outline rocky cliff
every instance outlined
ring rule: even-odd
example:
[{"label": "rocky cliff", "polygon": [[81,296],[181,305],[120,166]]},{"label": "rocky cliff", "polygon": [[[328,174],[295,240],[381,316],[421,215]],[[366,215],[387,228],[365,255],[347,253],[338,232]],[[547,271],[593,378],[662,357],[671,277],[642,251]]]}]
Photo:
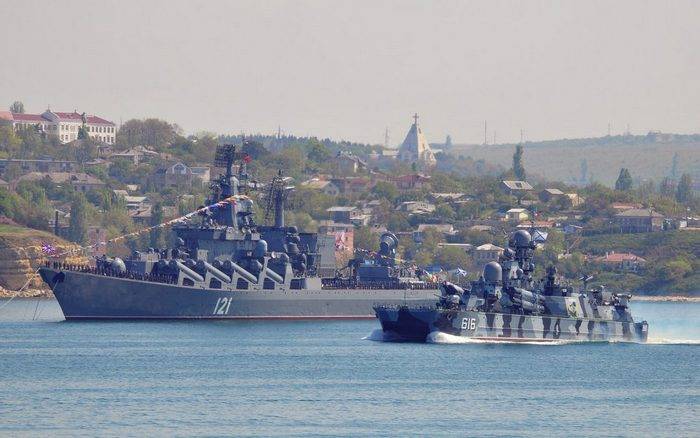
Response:
[{"label": "rocky cliff", "polygon": [[[11,296],[33,276],[40,263],[47,258],[42,251],[42,245],[49,244],[55,248],[57,253],[61,253],[79,248],[78,246],[49,233],[17,226],[2,224],[0,228],[0,296]],[[37,274],[20,296],[52,296],[50,291]],[[69,263],[80,264],[87,264],[87,259],[82,254],[61,258]]]}]

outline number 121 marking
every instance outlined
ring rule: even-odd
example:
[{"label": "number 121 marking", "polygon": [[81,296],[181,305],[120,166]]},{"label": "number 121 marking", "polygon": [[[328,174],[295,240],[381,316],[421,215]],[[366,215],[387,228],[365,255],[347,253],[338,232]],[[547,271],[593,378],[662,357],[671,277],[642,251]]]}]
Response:
[{"label": "number 121 marking", "polygon": [[224,297],[218,299],[215,305],[214,315],[227,315],[229,311],[232,301],[232,297]]}]

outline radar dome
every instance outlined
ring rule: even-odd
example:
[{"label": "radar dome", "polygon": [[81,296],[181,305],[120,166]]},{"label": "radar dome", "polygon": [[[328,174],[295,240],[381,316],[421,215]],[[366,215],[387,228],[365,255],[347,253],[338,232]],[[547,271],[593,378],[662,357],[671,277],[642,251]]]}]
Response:
[{"label": "radar dome", "polygon": [[493,283],[501,281],[502,277],[502,270],[501,265],[494,261],[492,261],[485,265],[484,270],[484,278],[486,282]]},{"label": "radar dome", "polygon": [[513,237],[516,247],[524,247],[529,246],[532,239],[530,233],[524,230],[518,230],[518,231],[514,233]]},{"label": "radar dome", "polygon": [[124,261],[120,258],[116,257],[112,260],[111,265],[111,269],[117,272],[122,272],[120,273],[126,272],[126,267]]},{"label": "radar dome", "polygon": [[266,241],[262,239],[260,239],[256,244],[254,251],[253,256],[257,258],[261,258],[264,257],[268,250],[268,245]]}]

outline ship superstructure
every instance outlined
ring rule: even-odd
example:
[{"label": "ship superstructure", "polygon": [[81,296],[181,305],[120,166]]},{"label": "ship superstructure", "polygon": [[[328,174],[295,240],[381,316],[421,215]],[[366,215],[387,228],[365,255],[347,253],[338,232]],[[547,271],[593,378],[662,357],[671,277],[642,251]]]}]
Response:
[{"label": "ship superstructure", "polygon": [[546,278],[538,282],[532,277],[535,267],[532,259],[535,244],[527,231],[519,230],[512,235],[507,249],[499,261],[486,264],[482,276],[467,289],[448,283],[440,284],[441,296],[436,306],[396,305],[391,304],[374,306],[383,329],[392,339],[425,342],[429,334],[435,332],[480,340],[521,342],[570,340],[575,341],[619,341],[646,342],[648,334],[647,321],[635,322],[629,309],[630,294],[612,293],[601,287],[589,291],[575,292],[572,288],[563,286],[558,282],[556,267],[548,267]]},{"label": "ship superstructure", "polygon": [[[363,269],[361,262],[350,277],[335,276],[334,244],[333,236],[302,232],[284,223],[284,199],[293,188],[281,174],[270,183],[267,200],[274,211],[274,225],[258,225],[254,219],[254,200],[239,189],[249,185],[244,156],[233,145],[224,145],[217,149],[216,164],[226,170],[211,185],[211,195],[195,219],[184,221],[172,227],[176,243],[175,248],[136,251],[127,259],[101,257],[94,266],[66,266],[56,261],[41,269],[40,274],[54,292],[66,319],[130,318],[371,318],[373,305],[379,302],[431,304],[439,290],[437,284],[427,282],[408,271],[397,270],[393,260],[397,239],[383,236],[379,270]],[[232,173],[235,161],[240,161],[237,177]]]}]

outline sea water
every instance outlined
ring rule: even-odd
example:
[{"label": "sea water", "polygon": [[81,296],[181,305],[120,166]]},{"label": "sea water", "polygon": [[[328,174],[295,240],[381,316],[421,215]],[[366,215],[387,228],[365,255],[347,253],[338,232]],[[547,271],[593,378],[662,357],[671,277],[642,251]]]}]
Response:
[{"label": "sea water", "polygon": [[651,343],[645,345],[617,343],[546,345],[463,344],[437,335],[430,344],[373,342],[372,334],[378,327],[377,321],[299,321],[65,322],[54,300],[16,300],[0,310],[0,434],[7,436],[219,436],[223,435],[308,436],[700,436],[700,348],[700,304],[633,302],[634,315],[649,322]]}]

